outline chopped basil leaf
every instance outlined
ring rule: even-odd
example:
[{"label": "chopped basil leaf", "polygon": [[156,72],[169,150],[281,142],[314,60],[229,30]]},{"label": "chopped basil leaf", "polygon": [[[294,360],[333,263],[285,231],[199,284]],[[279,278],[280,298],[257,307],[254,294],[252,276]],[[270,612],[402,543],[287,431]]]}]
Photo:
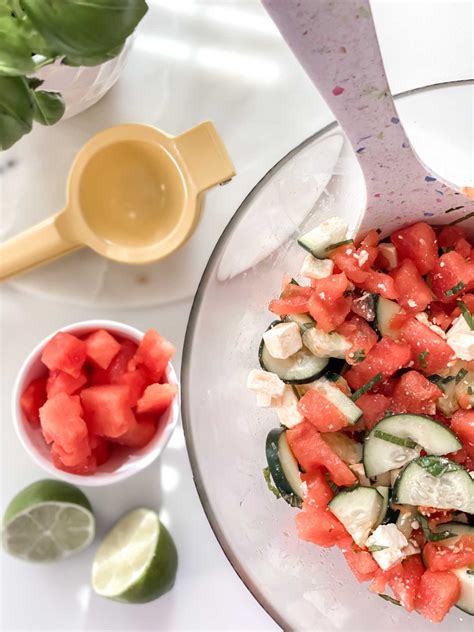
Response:
[{"label": "chopped basil leaf", "polygon": [[358,350],[356,350],[353,355],[353,358],[356,363],[360,362],[364,360],[366,356],[365,355],[365,351],[362,349]]},{"label": "chopped basil leaf", "polygon": [[368,391],[383,378],[383,374],[379,371],[374,377],[361,387],[352,394],[351,398],[354,402],[361,396]]},{"label": "chopped basil leaf", "polygon": [[461,291],[465,288],[465,285],[463,281],[461,281],[458,283],[450,289],[446,290],[444,293],[446,297],[449,297],[454,295]]},{"label": "chopped basil leaf", "polygon": [[371,553],[378,552],[384,550],[388,548],[387,546],[373,545],[374,546],[369,546],[367,550]]},{"label": "chopped basil leaf", "polygon": [[334,494],[338,493],[339,490],[338,486],[334,483],[330,477],[328,472],[326,472],[325,476],[329,486],[331,490]]},{"label": "chopped basil leaf", "polygon": [[456,383],[458,383],[467,375],[468,371],[464,368],[460,369],[455,378]]},{"label": "chopped basil leaf", "polygon": [[270,472],[269,467],[267,467],[263,469],[263,474],[267,487],[272,494],[277,498],[281,498],[281,494],[277,487],[274,485],[272,481]]},{"label": "chopped basil leaf", "polygon": [[343,245],[349,244],[353,243],[353,239],[346,239],[332,244],[325,248],[326,251],[330,251],[339,247]]},{"label": "chopped basil leaf", "polygon": [[474,330],[474,316],[469,310],[467,306],[462,300],[458,300],[457,303],[466,322],[471,330]]},{"label": "chopped basil leaf", "polygon": [[423,368],[427,368],[427,364],[426,359],[429,353],[430,352],[426,350],[424,351],[419,353],[419,363],[422,369]]},{"label": "chopped basil leaf", "polygon": [[469,395],[473,395],[474,393],[474,391],[472,387],[470,386],[469,385],[467,391]]},{"label": "chopped basil leaf", "polygon": [[447,529],[437,533],[432,532],[429,526],[429,522],[425,516],[419,513],[418,518],[425,536],[428,541],[438,541],[446,539],[454,536],[454,534]]},{"label": "chopped basil leaf", "polygon": [[316,326],[316,322],[313,321],[313,322],[304,323],[300,325],[301,334],[308,330],[313,328]]},{"label": "chopped basil leaf", "polygon": [[384,594],[378,594],[378,596],[387,601],[394,604],[395,605],[399,606],[401,605],[399,601],[388,595]]},{"label": "chopped basil leaf", "polygon": [[447,473],[453,472],[462,469],[458,464],[446,458],[434,456],[425,456],[417,459],[417,463],[430,474],[435,477],[440,477]]},{"label": "chopped basil leaf", "polygon": [[301,285],[293,278],[292,278],[289,283],[290,284],[298,286]]},{"label": "chopped basil leaf", "polygon": [[469,575],[474,575],[474,569],[468,569],[467,568],[466,573]]},{"label": "chopped basil leaf", "polygon": [[413,449],[417,447],[417,443],[412,440],[408,438],[404,438],[398,437],[380,430],[374,430],[374,436],[385,441],[390,442],[394,444]]}]

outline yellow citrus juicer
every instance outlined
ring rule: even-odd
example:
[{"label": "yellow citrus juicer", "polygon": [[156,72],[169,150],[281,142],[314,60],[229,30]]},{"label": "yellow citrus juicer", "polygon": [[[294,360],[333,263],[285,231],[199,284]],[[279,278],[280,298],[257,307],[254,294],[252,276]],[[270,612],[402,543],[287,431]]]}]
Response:
[{"label": "yellow citrus juicer", "polygon": [[200,215],[204,191],[215,185],[226,182],[235,175],[235,170],[220,136],[211,122],[204,122],[177,136],[171,136],[153,127],[140,124],[128,124],[118,125],[99,132],[84,145],[75,158],[68,177],[66,206],[62,211],[0,245],[0,280],[25,272],[85,246],[110,259],[128,264],[144,264],[160,260],[175,252],[192,235]]}]

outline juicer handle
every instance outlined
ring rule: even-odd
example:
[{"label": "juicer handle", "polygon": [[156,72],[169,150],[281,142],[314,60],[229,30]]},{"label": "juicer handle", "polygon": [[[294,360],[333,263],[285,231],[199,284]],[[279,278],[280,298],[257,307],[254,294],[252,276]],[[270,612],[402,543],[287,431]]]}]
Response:
[{"label": "juicer handle", "polygon": [[223,142],[212,122],[206,121],[174,138],[176,149],[198,191],[202,192],[211,187],[229,181],[235,174],[235,169]]},{"label": "juicer handle", "polygon": [[36,267],[49,262],[80,247],[79,243],[64,237],[61,228],[64,212],[46,219],[40,223],[0,244],[0,281],[3,281],[15,275],[26,272]]}]

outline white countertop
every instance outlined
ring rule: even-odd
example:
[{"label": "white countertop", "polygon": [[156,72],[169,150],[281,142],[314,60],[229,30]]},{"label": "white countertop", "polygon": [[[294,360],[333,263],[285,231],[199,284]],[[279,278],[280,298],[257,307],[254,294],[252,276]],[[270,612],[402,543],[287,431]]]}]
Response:
[{"label": "white countertop", "polygon": [[[134,121],[150,123],[175,134],[206,118],[214,121],[225,141],[239,174],[231,183],[208,193],[206,207],[198,232],[175,259],[148,269],[146,286],[137,282],[141,273],[104,263],[91,253],[80,254],[0,289],[1,381],[1,479],[2,509],[18,490],[44,476],[23,451],[13,431],[9,410],[12,384],[23,358],[36,342],[61,325],[89,318],[112,318],[143,328],[154,327],[177,344],[178,352],[174,365],[179,369],[182,346],[193,293],[215,242],[245,194],[280,157],[331,119],[331,115],[291,55],[256,0],[149,0],[150,11],[140,27],[124,75],[106,97],[90,110],[51,129],[37,129],[8,152],[0,154],[0,230],[3,237],[61,208],[66,172],[75,152],[92,133],[117,122]],[[160,462],[123,484],[87,492],[97,513],[99,537],[106,532],[121,514],[141,504],[160,509],[162,518],[175,538],[180,558],[175,588],[157,602],[141,606],[126,606],[97,598],[88,587],[93,548],[70,560],[47,566],[29,565],[1,554],[1,626],[3,630],[270,630],[277,628],[233,572],[211,531],[195,491],[182,431],[179,427]],[[471,0],[379,0],[373,7],[392,91],[396,92],[431,83],[472,77],[473,24]]]}]

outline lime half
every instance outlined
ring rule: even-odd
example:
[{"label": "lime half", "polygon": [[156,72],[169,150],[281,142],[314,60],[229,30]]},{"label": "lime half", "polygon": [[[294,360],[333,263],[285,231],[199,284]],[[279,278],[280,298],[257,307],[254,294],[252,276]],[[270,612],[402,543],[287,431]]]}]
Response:
[{"label": "lime half", "polygon": [[78,552],[87,547],[94,540],[95,522],[91,506],[86,496],[77,487],[64,482],[53,480],[42,480],[32,484],[24,489],[12,499],[6,510],[4,517],[2,535],[3,546],[6,552],[14,556],[28,561],[43,562],[58,560]]},{"label": "lime half", "polygon": [[126,603],[144,603],[154,600],[169,590],[174,584],[177,566],[177,553],[175,545],[168,531],[160,522],[156,512],[141,507],[125,515],[106,536],[96,553],[92,570],[92,587],[98,595]]}]

